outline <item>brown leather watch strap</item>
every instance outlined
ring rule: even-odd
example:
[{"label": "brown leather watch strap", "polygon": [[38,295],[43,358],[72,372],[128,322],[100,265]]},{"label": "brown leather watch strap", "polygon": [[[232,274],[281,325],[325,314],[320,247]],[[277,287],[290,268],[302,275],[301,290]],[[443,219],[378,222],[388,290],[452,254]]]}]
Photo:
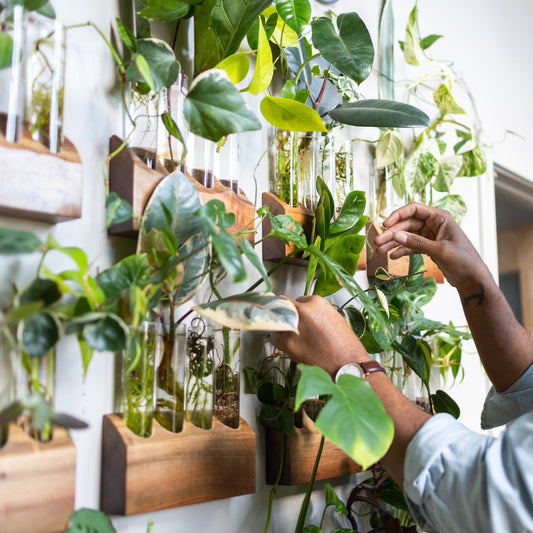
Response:
[{"label": "brown leather watch strap", "polygon": [[364,361],[357,362],[363,370],[364,372],[364,377],[365,377],[370,374],[377,372],[381,372],[386,373],[385,369],[376,361],[373,360],[371,361],[362,362]]}]

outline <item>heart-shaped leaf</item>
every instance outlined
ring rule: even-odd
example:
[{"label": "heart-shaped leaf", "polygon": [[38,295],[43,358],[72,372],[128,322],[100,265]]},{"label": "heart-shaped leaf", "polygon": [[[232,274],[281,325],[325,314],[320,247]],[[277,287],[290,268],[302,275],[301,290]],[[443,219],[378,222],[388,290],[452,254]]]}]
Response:
[{"label": "heart-shaped leaf", "polygon": [[292,99],[277,97],[266,96],[261,102],[260,107],[262,114],[267,121],[279,129],[291,131],[309,132],[314,131],[327,132],[322,119],[318,113],[310,107],[302,103]]},{"label": "heart-shaped leaf", "polygon": [[0,228],[0,254],[10,255],[8,254],[30,253],[36,251],[41,244],[40,240],[31,232],[6,228]]},{"label": "heart-shaped leaf", "polygon": [[258,119],[245,102],[241,94],[230,81],[224,71],[213,69],[199,75],[191,85],[184,106],[184,113],[189,129],[201,137],[217,142],[223,137],[231,133],[258,130],[262,128]]},{"label": "heart-shaped leaf", "polygon": [[309,0],[276,0],[276,10],[287,25],[299,35],[309,23],[311,16],[311,6]]},{"label": "heart-shaped leaf", "polygon": [[43,356],[53,348],[59,339],[60,333],[60,327],[57,321],[49,313],[43,312],[34,315],[24,321],[23,328],[22,338],[25,350],[31,357],[39,358]]}]

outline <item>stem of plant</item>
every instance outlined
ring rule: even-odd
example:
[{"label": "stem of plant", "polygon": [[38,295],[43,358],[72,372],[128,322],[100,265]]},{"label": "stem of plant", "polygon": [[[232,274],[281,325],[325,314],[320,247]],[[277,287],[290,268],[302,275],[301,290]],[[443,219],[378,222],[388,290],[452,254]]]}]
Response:
[{"label": "stem of plant", "polygon": [[305,523],[305,521],[316,476],[322,453],[325,441],[324,435],[322,435],[320,443],[312,473],[304,499],[302,503],[298,520],[296,528],[294,533],[302,533]]}]

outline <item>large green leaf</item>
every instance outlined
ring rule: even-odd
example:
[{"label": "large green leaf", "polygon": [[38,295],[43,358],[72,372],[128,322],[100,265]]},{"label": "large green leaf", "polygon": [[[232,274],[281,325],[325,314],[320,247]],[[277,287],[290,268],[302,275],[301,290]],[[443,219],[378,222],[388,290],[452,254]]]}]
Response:
[{"label": "large green leaf", "polygon": [[335,221],[331,224],[329,233],[332,235],[342,233],[351,229],[359,223],[364,212],[366,204],[366,199],[364,191],[351,191],[346,197],[340,212]]},{"label": "large green leaf", "polygon": [[64,533],[116,533],[116,530],[107,515],[101,511],[86,508],[82,508],[75,511],[69,518],[69,529]]},{"label": "large green leaf", "polygon": [[389,130],[382,134],[376,146],[376,166],[379,168],[385,167],[390,165],[397,161],[403,152],[404,146],[403,138],[396,132],[392,130]]},{"label": "large green leaf", "polygon": [[35,302],[41,302],[46,307],[58,301],[62,295],[57,284],[54,281],[47,279],[36,278],[22,293],[20,297],[20,304],[23,305]]},{"label": "large green leaf", "polygon": [[195,6],[194,15],[194,70],[195,76],[209,69],[214,67],[225,58],[220,56],[214,33],[211,29],[211,13],[217,0],[206,0],[202,3]]},{"label": "large green leaf", "polygon": [[25,350],[31,357],[39,358],[43,356],[52,349],[59,339],[60,333],[60,326],[54,317],[50,314],[46,312],[42,312],[34,315],[24,321],[23,327],[22,338]]},{"label": "large green leaf", "polygon": [[107,299],[113,299],[129,289],[133,284],[141,287],[145,286],[149,278],[150,270],[147,259],[147,256],[144,252],[126,257],[111,267],[101,272],[97,277],[98,284],[103,291]]},{"label": "large green leaf", "polygon": [[287,25],[298,34],[302,33],[302,32],[309,23],[311,18],[311,6],[309,0],[276,0],[276,9],[280,16]]},{"label": "large green leaf", "polygon": [[89,347],[96,351],[105,351],[118,352],[125,349],[129,332],[127,327],[124,323],[118,316],[104,313],[101,318],[93,322],[88,323],[83,329],[83,336]]},{"label": "large green leaf", "polygon": [[380,400],[366,380],[347,375],[340,376],[338,383],[333,383],[330,376],[321,368],[298,365],[301,375],[298,385],[295,404],[295,410],[307,399],[322,395],[331,396],[318,417],[315,424],[325,437],[348,454],[351,458],[365,469],[383,457],[392,443],[394,432],[393,421],[387,414]]},{"label": "large green leaf", "polygon": [[421,379],[426,386],[429,384],[431,369],[431,352],[429,347],[426,342],[411,335],[405,335],[400,343],[396,342],[393,343],[393,348],[400,353],[407,364]]},{"label": "large green leaf", "polygon": [[6,228],[0,228],[0,254],[9,254],[30,253],[38,250],[41,243],[40,241],[33,233],[25,231]]},{"label": "large green leaf", "polygon": [[277,97],[266,96],[261,102],[260,107],[262,114],[267,121],[279,129],[291,131],[296,131],[305,132],[316,131],[327,132],[322,119],[318,113],[313,109],[305,104],[292,99]]},{"label": "large green leaf", "polygon": [[287,215],[270,216],[271,228],[271,232],[266,237],[278,237],[283,240],[286,244],[293,244],[301,250],[305,249],[307,245],[307,241],[302,226],[293,218]]},{"label": "large green leaf", "polygon": [[232,329],[263,331],[298,331],[298,315],[294,305],[291,300],[271,294],[249,293],[244,293],[206,304],[195,306],[194,310],[212,320]]},{"label": "large green leaf", "polygon": [[[196,216],[196,212],[202,207],[197,190],[189,179],[182,172],[176,172],[169,175],[160,182],[154,191],[146,207],[141,225],[139,249],[143,249],[143,239],[153,229],[161,231],[169,230],[175,235],[177,242],[180,247],[179,254],[187,257],[184,280],[178,290],[176,303],[185,301],[193,295],[207,277],[210,258],[209,243],[209,238],[201,218]],[[183,249],[186,245],[187,250]]]},{"label": "large green leaf", "polygon": [[220,60],[224,59],[237,51],[240,46],[242,41],[259,15],[271,2],[271,0],[217,0],[214,5],[211,14],[210,26],[215,38],[216,43]]},{"label": "large green leaf", "polygon": [[[171,86],[176,80],[180,71],[180,66],[173,51],[167,43],[161,40],[152,38],[146,39],[136,39],[136,54],[144,58],[149,67],[151,77],[154,84],[154,91],[159,92],[162,88]],[[142,74],[138,68],[138,63],[132,62],[126,71],[126,77],[127,81],[147,82],[146,78]]]},{"label": "large green leaf", "polygon": [[344,75],[353,80],[358,84],[362,83],[371,73],[374,56],[374,50],[370,35],[364,23],[356,12],[339,14],[337,21],[338,33],[336,32],[332,20],[326,17],[321,17],[312,21],[312,43],[321,52],[322,56]]},{"label": "large green leaf", "polygon": [[231,133],[258,130],[262,128],[258,119],[245,102],[241,94],[230,81],[225,72],[221,70],[214,69],[201,74],[193,81],[184,104],[184,113],[189,129],[201,137],[217,142],[223,137]]},{"label": "large green leaf", "polygon": [[440,153],[437,142],[433,139],[427,139],[406,159],[404,171],[404,176],[408,189],[412,195],[422,194],[427,186],[437,173],[439,168]]},{"label": "large green leaf", "polygon": [[435,90],[433,95],[434,101],[437,106],[443,115],[450,114],[466,114],[465,110],[457,103],[455,99],[452,95],[449,88],[446,84],[442,83]]},{"label": "large green leaf", "polygon": [[250,68],[250,64],[247,52],[238,52],[228,57],[216,65],[216,69],[224,70],[232,83],[237,84],[241,82],[246,76]]},{"label": "large green leaf", "polygon": [[177,0],[143,0],[146,7],[139,12],[140,15],[151,21],[158,22],[171,22],[176,21],[186,16],[189,12],[190,7],[188,2]]},{"label": "large green leaf", "polygon": [[424,112],[417,108],[408,104],[386,100],[366,99],[339,105],[328,113],[331,118],[339,122],[355,126],[372,127],[381,127],[379,128],[394,127],[400,128],[407,127],[428,127],[430,123],[430,119]]},{"label": "large green leaf", "polygon": [[11,66],[12,61],[13,43],[12,37],[8,34],[4,32],[0,32],[0,70]]},{"label": "large green leaf", "polygon": [[436,413],[446,413],[451,414],[454,418],[458,419],[460,415],[460,409],[458,405],[445,391],[441,390],[437,390],[436,393],[431,395],[432,400],[434,408]]},{"label": "large green leaf", "polygon": [[131,204],[121,198],[114,192],[110,192],[106,199],[106,208],[107,212],[106,225],[106,229],[113,225],[130,220],[133,215],[133,210]]},{"label": "large green leaf", "polygon": [[261,20],[259,21],[258,40],[258,44],[256,62],[253,76],[248,87],[248,90],[251,94],[256,95],[267,89],[271,82],[274,70],[274,66],[270,44],[269,42]]},{"label": "large green leaf", "polygon": [[[364,246],[366,239],[364,235],[346,235],[335,240],[334,244],[327,250],[328,256],[342,266],[348,274],[353,276],[357,269],[360,253]],[[341,286],[335,272],[320,264],[317,279],[313,293],[322,296],[328,296],[339,290]]]},{"label": "large green leaf", "polygon": [[410,12],[405,32],[405,39],[403,47],[405,61],[409,64],[416,66],[426,61],[427,59],[420,42],[420,37],[418,29],[418,9],[416,3],[411,12]]}]

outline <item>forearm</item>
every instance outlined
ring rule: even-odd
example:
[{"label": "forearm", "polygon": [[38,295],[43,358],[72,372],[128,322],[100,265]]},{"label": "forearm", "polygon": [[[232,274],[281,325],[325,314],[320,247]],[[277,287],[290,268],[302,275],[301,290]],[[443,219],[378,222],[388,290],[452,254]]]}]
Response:
[{"label": "forearm", "polygon": [[485,269],[476,276],[459,284],[457,288],[470,329],[479,355],[489,378],[497,391],[503,391],[513,384],[523,373],[533,361],[533,338],[520,324],[516,319],[508,303],[489,271]]}]

